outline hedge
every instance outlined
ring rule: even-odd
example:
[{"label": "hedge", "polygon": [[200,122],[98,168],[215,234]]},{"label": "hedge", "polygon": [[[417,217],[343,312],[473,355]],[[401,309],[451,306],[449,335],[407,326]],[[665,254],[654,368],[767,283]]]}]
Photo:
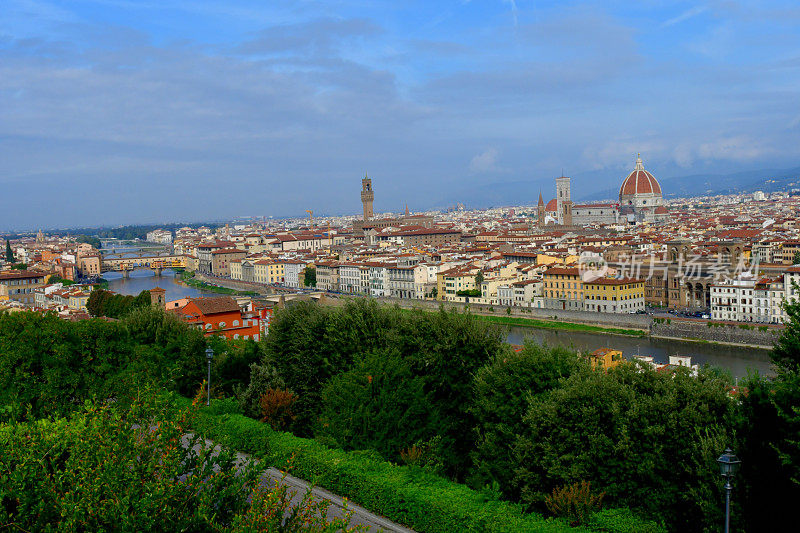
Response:
[{"label": "hedge", "polygon": [[313,440],[300,438],[288,433],[276,432],[267,425],[236,413],[230,400],[217,400],[212,408],[201,409],[195,422],[195,430],[203,436],[242,452],[247,452],[279,468],[291,463],[291,473],[353,501],[376,513],[421,532],[479,531],[484,532],[561,532],[592,531],[638,533],[659,533],[665,531],[653,522],[640,519],[627,509],[606,510],[595,514],[587,528],[574,528],[559,520],[525,512],[521,505],[503,501],[427,472],[417,467],[399,466],[384,461],[369,452],[348,452],[329,448]]}]

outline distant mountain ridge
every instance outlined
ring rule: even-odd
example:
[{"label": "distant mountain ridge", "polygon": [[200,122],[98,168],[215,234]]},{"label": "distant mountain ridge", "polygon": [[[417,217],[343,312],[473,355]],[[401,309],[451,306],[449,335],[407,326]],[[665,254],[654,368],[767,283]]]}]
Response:
[{"label": "distant mountain ridge", "polygon": [[[742,193],[760,190],[767,192],[782,191],[800,187],[800,166],[789,169],[767,169],[739,172],[727,174],[697,174],[686,176],[658,179],[665,197],[669,198]],[[618,197],[619,188],[611,188],[589,194],[579,199],[583,201],[591,201]]]},{"label": "distant mountain ridge", "polygon": [[[664,178],[657,177],[662,188],[665,198],[687,197],[706,195],[731,194],[757,191],[772,192],[800,188],[800,167],[785,169],[762,169],[719,174],[703,173],[690,175]],[[546,203],[555,196],[555,178],[534,179],[499,182],[469,186],[460,191],[457,199],[452,198],[442,199],[434,206],[439,207],[452,205],[456,201],[463,203],[468,207],[483,208],[493,206],[536,204],[540,190]],[[577,203],[617,199],[619,194],[619,185],[612,188],[596,189],[597,183],[607,183],[616,179],[621,184],[626,174],[619,177],[619,172],[612,170],[598,170],[579,174],[573,177],[571,182],[572,200]]]}]

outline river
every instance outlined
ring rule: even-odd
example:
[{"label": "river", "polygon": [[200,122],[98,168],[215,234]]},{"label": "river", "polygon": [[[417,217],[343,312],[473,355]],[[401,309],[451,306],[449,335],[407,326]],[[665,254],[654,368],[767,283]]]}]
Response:
[{"label": "river", "polygon": [[123,279],[121,273],[115,272],[108,272],[103,274],[103,278],[109,281],[109,290],[126,295],[138,295],[141,291],[151,289],[157,286],[166,290],[165,299],[169,301],[188,297],[211,296],[219,296],[219,294],[194,288],[184,284],[177,279],[174,271],[170,269],[163,270],[162,277],[156,277],[151,269],[138,269],[132,271],[129,279]]},{"label": "river", "polygon": [[622,351],[624,357],[629,358],[635,355],[653,356],[655,362],[667,364],[669,355],[691,355],[693,364],[718,366],[727,370],[736,378],[746,377],[749,370],[755,370],[764,375],[773,375],[768,350],[688,341],[681,341],[644,337],[632,337],[560,330],[551,330],[521,327],[508,327],[507,341],[513,344],[521,344],[527,339],[540,344],[569,347],[585,353],[606,347]]}]

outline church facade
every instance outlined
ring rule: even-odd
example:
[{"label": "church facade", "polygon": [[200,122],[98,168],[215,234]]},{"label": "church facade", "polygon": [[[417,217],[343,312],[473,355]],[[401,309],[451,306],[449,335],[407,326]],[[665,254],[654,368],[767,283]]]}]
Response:
[{"label": "church facade", "polygon": [[543,228],[550,225],[559,226],[585,226],[595,224],[601,225],[649,223],[659,223],[668,219],[669,213],[664,204],[660,185],[652,174],[645,170],[641,157],[637,156],[634,170],[624,179],[620,188],[618,203],[573,204],[571,200],[570,178],[562,176],[556,179],[556,198],[545,204],[540,192],[537,210],[537,226]]}]

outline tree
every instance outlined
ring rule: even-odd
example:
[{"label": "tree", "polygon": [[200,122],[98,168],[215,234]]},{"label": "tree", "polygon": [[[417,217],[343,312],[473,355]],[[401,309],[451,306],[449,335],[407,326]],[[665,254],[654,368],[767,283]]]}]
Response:
[{"label": "tree", "polygon": [[[784,302],[783,306],[788,318],[784,331],[780,338],[775,343],[771,355],[771,359],[780,372],[796,372],[800,371],[800,301],[796,300],[792,300]],[[794,283],[793,287],[796,291],[799,288]]]},{"label": "tree", "polygon": [[97,288],[92,291],[87,302],[87,310],[92,316],[99,317],[120,318],[135,309],[141,308],[150,307],[151,301],[149,291],[145,290],[135,297],[128,295],[116,294],[106,290]]},{"label": "tree", "polygon": [[265,359],[260,363],[254,363],[250,365],[249,378],[246,387],[239,387],[235,388],[237,400],[242,411],[245,415],[254,418],[260,418],[261,414],[260,400],[267,391],[272,390],[286,390],[286,385],[284,380],[280,376],[276,368]]},{"label": "tree", "polygon": [[400,461],[400,451],[423,439],[429,439],[434,432],[431,425],[432,410],[428,395],[424,392],[424,378],[413,375],[408,365],[394,348],[370,352],[360,358],[353,369],[332,378],[323,389],[321,396],[323,406],[315,434],[321,442],[347,450],[374,449],[387,461]]},{"label": "tree", "polygon": [[209,531],[232,532],[259,531],[348,531],[349,515],[327,524],[327,505],[315,503],[306,495],[298,506],[292,503],[294,491],[258,482],[267,466],[251,461],[240,462],[232,451],[205,445],[200,436],[190,437],[186,447],[182,444],[192,416],[191,412],[177,412],[158,398],[158,391],[147,391],[140,396],[157,400],[123,406],[104,406],[98,403],[88,403],[70,419],[43,420],[0,426],[0,462],[3,472],[0,482],[0,521],[7,529],[25,531]]},{"label": "tree", "polygon": [[497,354],[492,361],[477,372],[474,383],[474,402],[471,412],[476,418],[475,448],[472,453],[473,467],[470,483],[477,488],[497,484],[506,497],[519,499],[511,482],[516,465],[513,453],[514,438],[523,433],[525,426],[523,420],[530,398],[547,392],[559,386],[560,380],[568,377],[587,364],[575,353],[560,347],[552,348],[544,347],[529,342],[519,351],[515,352],[509,347]]},{"label": "tree", "polygon": [[474,400],[473,381],[475,373],[498,353],[504,345],[500,330],[477,320],[470,314],[442,310],[437,313],[418,311],[406,314],[406,322],[397,324],[397,339],[393,345],[403,354],[415,375],[424,377],[425,391],[430,397],[432,415],[436,422],[435,434],[441,437],[442,459],[447,475],[459,479],[464,479],[470,467],[470,453],[473,449],[475,420],[470,408]]},{"label": "tree", "polygon": [[476,275],[475,277],[475,281],[476,287],[480,290],[482,284],[484,280],[484,275],[482,270],[479,270]]},{"label": "tree", "polygon": [[800,264],[800,251],[797,252],[796,251],[793,257],[793,261],[792,264],[795,265]]},{"label": "tree", "polygon": [[729,382],[704,369],[694,378],[686,368],[670,372],[658,372],[640,364],[628,363],[607,371],[585,369],[565,379],[562,385],[543,395],[531,397],[523,434],[517,438],[514,451],[517,464],[514,481],[524,502],[541,509],[547,496],[554,488],[588,480],[596,490],[605,492],[605,498],[612,505],[633,507],[653,518],[666,521],[674,531],[701,531],[717,527],[722,518],[719,504],[722,494],[716,459],[733,438],[728,429],[734,422],[734,404],[728,396]]},{"label": "tree", "polygon": [[14,254],[10,244],[10,240],[6,239],[6,246],[5,259],[7,263],[14,263],[15,261]]},{"label": "tree", "polygon": [[786,512],[800,500],[800,403],[800,372],[783,372],[774,378],[752,376],[741,384],[741,390],[747,392],[741,396],[741,415],[737,433],[739,440],[737,454],[743,462],[734,496],[738,501],[735,506],[743,510],[743,523],[738,529],[759,532],[778,531],[784,529]]},{"label": "tree", "polygon": [[316,287],[316,271],[315,267],[311,266],[307,266],[303,272],[304,285],[308,287]]}]

